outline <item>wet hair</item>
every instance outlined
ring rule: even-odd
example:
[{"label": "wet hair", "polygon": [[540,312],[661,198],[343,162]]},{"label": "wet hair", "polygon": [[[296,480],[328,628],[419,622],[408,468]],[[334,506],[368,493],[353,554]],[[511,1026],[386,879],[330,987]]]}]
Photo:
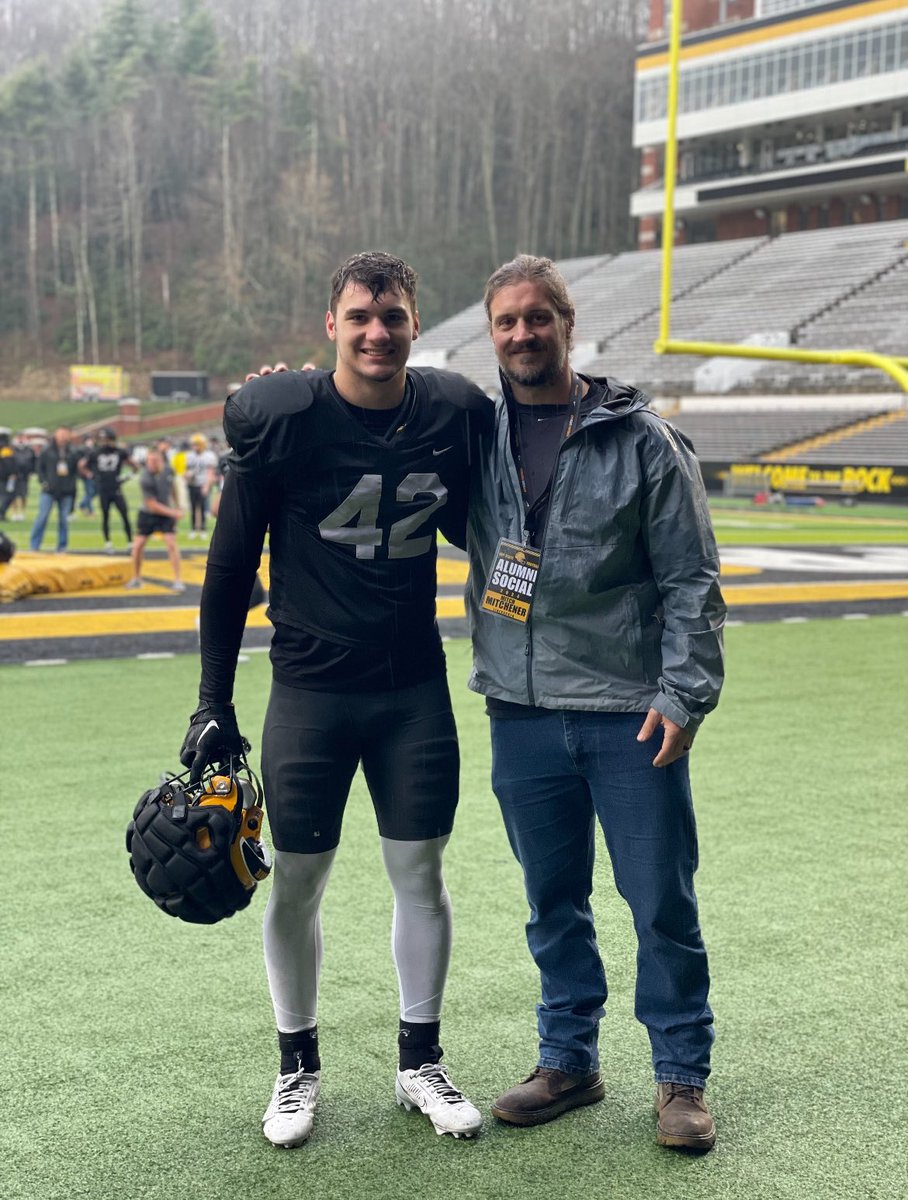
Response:
[{"label": "wet hair", "polygon": [[404,261],[388,253],[379,251],[365,251],[349,257],[332,275],[329,303],[330,311],[336,314],[338,301],[348,286],[358,284],[368,288],[374,302],[390,291],[398,291],[408,299],[412,310],[416,311],[416,292],[417,276],[415,271]]},{"label": "wet hair", "polygon": [[575,308],[569,294],[566,280],[550,258],[522,254],[496,269],[487,281],[484,294],[484,304],[487,317],[491,323],[491,303],[497,293],[504,288],[525,282],[537,283],[544,289],[555,308],[567,324],[570,340],[575,324]]}]

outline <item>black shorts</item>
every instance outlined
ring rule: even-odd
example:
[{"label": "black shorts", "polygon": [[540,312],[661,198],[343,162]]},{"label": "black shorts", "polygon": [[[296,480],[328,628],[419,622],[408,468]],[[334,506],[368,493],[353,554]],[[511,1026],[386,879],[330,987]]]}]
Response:
[{"label": "black shorts", "polygon": [[176,526],[175,519],[158,514],[150,513],[142,509],[138,511],[137,528],[138,535],[142,537],[148,537],[155,533],[169,534],[175,532]]},{"label": "black shorts", "polygon": [[380,835],[393,840],[427,840],[450,834],[458,798],[459,752],[446,678],[440,677],[407,688],[373,693],[333,693],[300,689],[273,682],[262,738],[262,774],[272,843],[280,851],[317,854],[335,848],[339,844],[343,815],[353,775],[360,762],[372,798]]}]

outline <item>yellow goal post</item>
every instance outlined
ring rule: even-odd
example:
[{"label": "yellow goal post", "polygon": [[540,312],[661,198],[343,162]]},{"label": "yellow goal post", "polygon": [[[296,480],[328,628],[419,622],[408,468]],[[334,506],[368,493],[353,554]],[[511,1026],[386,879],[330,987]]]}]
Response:
[{"label": "yellow goal post", "polygon": [[904,392],[908,392],[908,358],[858,350],[816,350],[690,341],[672,338],[670,334],[670,319],[672,284],[672,263],[674,243],[674,205],[677,168],[677,123],[682,14],[682,0],[671,0],[671,20],[669,54],[669,82],[664,176],[665,194],[662,227],[662,251],[659,337],[652,347],[657,354],[688,354],[709,357],[721,356],[797,362],[801,363],[849,365],[879,369],[894,379]]}]

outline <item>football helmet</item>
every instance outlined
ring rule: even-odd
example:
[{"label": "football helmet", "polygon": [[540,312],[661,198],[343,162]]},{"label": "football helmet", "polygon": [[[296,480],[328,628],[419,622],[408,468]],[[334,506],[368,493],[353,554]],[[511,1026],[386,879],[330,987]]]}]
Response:
[{"label": "football helmet", "polygon": [[272,866],[269,851],[261,836],[263,819],[260,783],[244,759],[230,758],[226,766],[208,767],[197,784],[190,781],[190,771],[164,778],[160,785],[145,792],[139,800],[125,835],[131,870],[139,886],[163,912],[191,923],[213,924],[248,906],[258,883],[268,875]]}]

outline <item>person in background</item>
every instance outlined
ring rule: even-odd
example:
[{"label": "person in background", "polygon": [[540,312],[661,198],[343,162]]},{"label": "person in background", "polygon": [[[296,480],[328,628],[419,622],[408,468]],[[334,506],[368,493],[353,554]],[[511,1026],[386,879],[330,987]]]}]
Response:
[{"label": "person in background", "polygon": [[103,537],[106,551],[111,554],[114,550],[110,535],[110,508],[114,507],[121,516],[128,549],[132,547],[132,530],[127,507],[121,488],[121,470],[126,467],[136,470],[128,450],[117,444],[116,432],[111,428],[104,428],[100,432],[98,445],[94,446],[80,461],[80,470],[86,479],[90,479],[95,485],[101,509]]},{"label": "person in background", "polygon": [[16,458],[15,451],[11,443],[9,430],[0,428],[0,520],[5,519],[7,511],[14,501],[17,477]]},{"label": "person in background", "polygon": [[68,546],[68,525],[75,501],[80,453],[72,444],[72,432],[68,426],[60,426],[55,431],[51,440],[39,456],[37,462],[37,472],[41,487],[38,512],[30,534],[30,550],[40,551],[46,527],[52,510],[56,504],[58,510],[57,543],[56,549],[58,553],[66,553]]},{"label": "person in background", "polygon": [[188,511],[189,501],[185,477],[186,459],[191,444],[185,438],[175,445],[169,439],[163,439],[158,443],[164,457],[165,462],[174,474],[174,485],[179,506],[184,512]]},{"label": "person in background", "polygon": [[24,433],[20,433],[13,438],[13,444],[16,466],[16,480],[10,520],[24,522],[28,498],[30,477],[36,471],[37,453]]},{"label": "person in background", "polygon": [[187,487],[190,511],[190,539],[200,538],[204,541],[207,537],[206,520],[210,497],[216,481],[218,461],[217,456],[208,446],[208,440],[202,433],[192,434],[190,449],[185,457],[184,479]]},{"label": "person in background", "polygon": [[142,587],[142,568],[145,546],[149,537],[159,532],[164,539],[173,573],[172,592],[181,593],[186,590],[181,578],[181,562],[175,534],[176,524],[183,512],[177,505],[174,484],[174,474],[165,465],[160,449],[148,451],[140,480],[142,502],[137,521],[137,535],[133,542],[132,560],[133,564],[133,578],[124,585],[128,590]]},{"label": "person in background", "polygon": [[82,464],[92,452],[95,446],[94,435],[86,434],[82,441],[79,471],[83,486],[82,498],[78,504],[78,511],[90,516],[94,516],[94,501],[97,496],[97,483],[94,477],[87,473]]}]

